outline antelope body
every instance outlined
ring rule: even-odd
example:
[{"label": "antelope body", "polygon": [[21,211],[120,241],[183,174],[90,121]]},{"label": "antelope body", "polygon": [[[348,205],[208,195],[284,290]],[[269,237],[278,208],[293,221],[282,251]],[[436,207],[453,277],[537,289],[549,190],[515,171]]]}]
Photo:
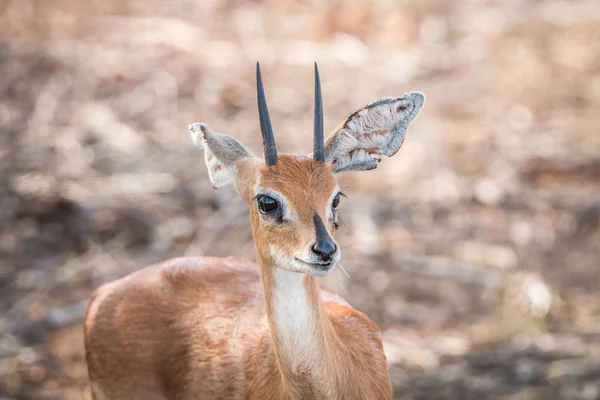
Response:
[{"label": "antelope body", "polygon": [[416,118],[424,103],[424,96],[417,92],[377,101],[354,113],[324,141],[319,77],[315,64],[315,142],[312,156],[277,154],[258,65],[257,80],[260,119],[265,151],[265,161],[252,155],[240,142],[229,136],[212,132],[203,124],[191,124],[190,130],[195,143],[203,148],[211,182],[216,189],[231,183],[249,207],[258,265],[237,258],[178,258],[145,268],[97,289],[92,296],[84,325],[86,356],[93,399],[110,399],[152,400],[177,399],[391,399],[391,385],[378,327],[367,317],[329,291],[319,287],[318,278],[331,272],[340,259],[340,249],[334,240],[340,192],[334,175],[343,171],[375,169],[379,160],[374,155],[392,156],[400,148],[409,124]]}]

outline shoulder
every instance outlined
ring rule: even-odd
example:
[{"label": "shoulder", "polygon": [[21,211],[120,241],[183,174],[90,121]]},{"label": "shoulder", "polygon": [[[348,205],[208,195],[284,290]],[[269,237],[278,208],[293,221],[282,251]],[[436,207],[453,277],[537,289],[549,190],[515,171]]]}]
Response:
[{"label": "shoulder", "polygon": [[354,350],[358,353],[375,357],[381,356],[384,361],[385,359],[383,348],[381,331],[375,323],[365,314],[347,305],[333,302],[326,302],[326,309],[332,325],[338,336],[343,342],[348,344],[352,343]]},{"label": "shoulder", "polygon": [[330,301],[325,304],[327,312],[333,324],[338,326],[342,326],[347,330],[354,332],[356,331],[375,336],[380,340],[381,338],[381,332],[375,323],[365,314],[344,303]]},{"label": "shoulder", "polygon": [[[342,344],[341,348],[350,353],[350,359],[354,366],[351,370],[349,375],[342,379],[338,389],[342,394],[349,386],[361,392],[346,393],[345,398],[380,398],[391,399],[391,385],[386,356],[384,352],[380,330],[374,322],[365,314],[347,305],[331,302],[326,304],[327,311],[338,340]],[[345,384],[347,378],[355,382],[362,382],[355,386]]]}]

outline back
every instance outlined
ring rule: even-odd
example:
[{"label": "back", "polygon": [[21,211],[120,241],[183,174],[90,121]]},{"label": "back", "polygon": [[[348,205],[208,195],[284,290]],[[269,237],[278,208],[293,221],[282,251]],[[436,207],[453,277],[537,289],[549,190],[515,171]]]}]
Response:
[{"label": "back", "polygon": [[91,299],[85,323],[85,343],[89,373],[96,399],[161,399],[188,398],[186,394],[198,398],[242,398],[244,393],[244,367],[260,335],[268,327],[257,265],[235,258],[176,258],[141,270],[98,288]]}]

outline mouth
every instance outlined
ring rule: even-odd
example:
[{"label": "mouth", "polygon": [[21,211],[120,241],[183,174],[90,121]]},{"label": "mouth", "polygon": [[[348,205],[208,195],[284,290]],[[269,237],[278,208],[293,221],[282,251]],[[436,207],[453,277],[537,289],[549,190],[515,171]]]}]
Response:
[{"label": "mouth", "polygon": [[298,258],[294,258],[297,262],[306,266],[310,267],[309,272],[315,275],[324,275],[328,273],[333,270],[335,263],[332,261],[320,263],[313,263],[304,261]]}]

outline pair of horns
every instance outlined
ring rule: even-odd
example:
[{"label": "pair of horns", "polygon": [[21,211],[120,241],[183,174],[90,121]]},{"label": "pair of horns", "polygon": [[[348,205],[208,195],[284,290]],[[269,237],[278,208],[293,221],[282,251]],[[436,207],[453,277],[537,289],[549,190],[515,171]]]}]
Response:
[{"label": "pair of horns", "polygon": [[[278,160],[278,156],[264,91],[259,63],[257,62],[256,68],[257,80],[257,92],[259,116],[264,148],[265,161],[268,166],[276,164]],[[315,61],[315,99],[314,122],[314,139],[313,158],[319,162],[325,162],[324,151],[323,111],[320,79],[317,64]]]}]

